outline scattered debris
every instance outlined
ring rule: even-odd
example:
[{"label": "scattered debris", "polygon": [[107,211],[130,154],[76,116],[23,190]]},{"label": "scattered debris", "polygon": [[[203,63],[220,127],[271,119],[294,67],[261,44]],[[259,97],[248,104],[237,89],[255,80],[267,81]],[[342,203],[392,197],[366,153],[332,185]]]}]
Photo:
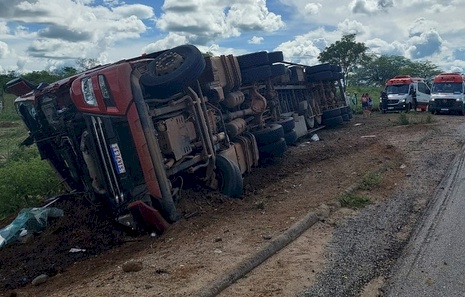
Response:
[{"label": "scattered debris", "polygon": [[74,248],[72,248],[68,251],[71,253],[86,252],[86,249]]},{"label": "scattered debris", "polygon": [[361,138],[375,138],[378,136],[374,135],[364,135],[366,136],[361,136]]},{"label": "scattered debris", "polygon": [[139,271],[143,269],[143,263],[140,261],[130,260],[132,261],[125,262],[122,266],[122,270],[125,272],[135,272]]},{"label": "scattered debris", "polygon": [[312,141],[316,141],[315,142],[320,140],[319,136],[316,134],[314,134],[311,138]]},{"label": "scattered debris", "polygon": [[7,244],[8,244],[17,240],[20,238],[30,234],[43,231],[47,225],[47,221],[48,217],[59,217],[63,216],[63,210],[53,207],[49,208],[45,207],[39,208],[30,208],[22,209],[12,223],[1,229],[0,230],[0,248]]},{"label": "scattered debris", "polygon": [[37,286],[46,282],[49,278],[50,277],[46,274],[42,274],[33,279],[31,283],[33,284],[31,285]]}]

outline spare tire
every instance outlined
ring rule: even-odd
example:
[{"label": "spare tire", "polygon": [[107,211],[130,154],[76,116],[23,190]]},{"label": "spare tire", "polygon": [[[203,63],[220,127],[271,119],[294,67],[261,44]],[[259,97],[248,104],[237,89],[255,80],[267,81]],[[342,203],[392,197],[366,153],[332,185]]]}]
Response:
[{"label": "spare tire", "polygon": [[169,96],[182,91],[185,88],[193,83],[203,72],[206,64],[201,52],[194,45],[182,45],[166,51],[158,56],[151,62],[148,65],[148,72],[142,75],[140,79],[141,84],[152,92]]}]

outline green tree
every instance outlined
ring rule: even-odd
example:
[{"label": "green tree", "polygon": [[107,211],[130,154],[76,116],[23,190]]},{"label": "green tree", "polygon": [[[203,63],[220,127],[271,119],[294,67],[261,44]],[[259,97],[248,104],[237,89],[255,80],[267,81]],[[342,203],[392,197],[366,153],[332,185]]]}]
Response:
[{"label": "green tree", "polygon": [[438,74],[442,72],[438,67],[438,66],[434,64],[429,61],[419,61],[415,62],[409,61],[409,63],[405,66],[403,70],[404,74],[410,74],[408,75],[429,79],[431,79]]},{"label": "green tree", "polygon": [[372,87],[376,87],[383,86],[386,81],[387,80],[397,75],[404,74],[409,74],[403,69],[411,62],[403,56],[387,56],[383,55],[379,56],[375,55],[371,55],[369,59],[367,59],[359,66],[355,70],[349,79],[351,84],[360,85],[364,85]]},{"label": "green tree", "polygon": [[365,85],[371,87],[382,87],[387,80],[397,75],[409,75],[415,77],[430,78],[441,72],[436,65],[430,62],[414,62],[402,56],[391,56],[383,55],[379,56],[375,55],[371,55],[370,58],[357,67],[354,72],[349,78],[350,84],[361,85]]},{"label": "green tree", "polygon": [[370,58],[367,54],[368,47],[366,47],[364,43],[356,42],[355,40],[356,34],[349,34],[347,35],[343,35],[342,39],[334,43],[327,47],[319,54],[318,59],[321,63],[327,62],[333,64],[340,65],[345,75],[345,79],[346,81],[349,72],[350,72],[358,65]]},{"label": "green tree", "polygon": [[76,64],[78,68],[79,71],[84,71],[95,67],[99,65],[99,62],[94,58],[80,58],[76,60]]}]

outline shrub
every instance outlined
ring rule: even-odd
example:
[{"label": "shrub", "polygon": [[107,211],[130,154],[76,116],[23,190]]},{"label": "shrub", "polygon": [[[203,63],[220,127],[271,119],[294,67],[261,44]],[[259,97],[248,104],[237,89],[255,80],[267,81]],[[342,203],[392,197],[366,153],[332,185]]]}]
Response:
[{"label": "shrub", "polygon": [[360,195],[353,193],[348,193],[339,197],[339,201],[342,207],[352,208],[354,209],[358,208],[362,208],[369,204],[370,204],[370,200],[367,196]]},{"label": "shrub", "polygon": [[38,157],[32,157],[27,159],[11,160],[7,161],[8,166],[4,166],[0,167],[0,217],[3,217],[16,211],[22,208],[36,206],[42,200],[44,195],[51,192],[57,192],[61,189],[57,186],[59,183],[58,179],[49,165]]},{"label": "shrub", "polygon": [[410,122],[408,117],[406,113],[401,113],[403,112],[399,113],[398,119],[398,123],[401,125],[406,125],[410,124]]},{"label": "shrub", "polygon": [[377,173],[371,173],[366,175],[365,175],[360,182],[358,186],[358,189],[365,190],[371,190],[379,186],[381,182],[381,174]]}]

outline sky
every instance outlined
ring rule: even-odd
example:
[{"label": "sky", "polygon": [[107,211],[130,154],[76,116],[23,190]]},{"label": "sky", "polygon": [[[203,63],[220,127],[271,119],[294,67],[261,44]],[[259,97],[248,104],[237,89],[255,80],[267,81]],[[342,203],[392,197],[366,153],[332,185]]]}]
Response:
[{"label": "sky", "polygon": [[68,66],[77,67],[76,61],[81,58],[97,60],[101,64],[114,62],[152,52],[167,49],[184,44],[193,44],[203,52],[210,52],[216,55],[227,54],[239,55],[259,51],[283,51],[285,61],[310,65],[318,64],[318,54],[346,34],[356,34],[356,41],[364,43],[372,53],[403,56],[414,61],[430,61],[444,71],[465,71],[465,0],[256,0],[36,0],[0,0],[0,73],[15,71],[20,73],[45,70],[49,71]]}]

